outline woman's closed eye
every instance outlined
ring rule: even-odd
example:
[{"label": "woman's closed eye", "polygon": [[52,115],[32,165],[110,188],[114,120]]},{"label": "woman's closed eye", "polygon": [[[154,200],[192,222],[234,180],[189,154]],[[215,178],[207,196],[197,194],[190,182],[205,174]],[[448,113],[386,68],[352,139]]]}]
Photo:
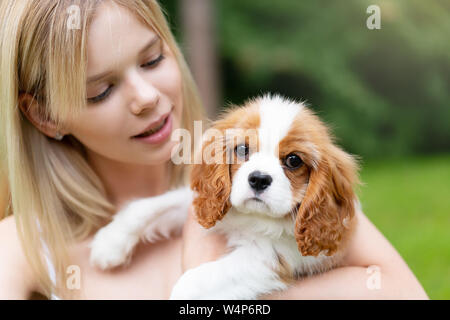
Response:
[{"label": "woman's closed eye", "polygon": [[142,65],[140,66],[144,68],[152,67],[156,65],[160,62],[165,58],[163,54],[160,55],[155,59],[146,63]]},{"label": "woman's closed eye", "polygon": [[[90,98],[87,99],[89,103],[95,104],[100,102],[106,99],[111,93],[113,89],[114,85],[110,84],[106,90],[97,96]],[[141,65],[142,68],[147,69],[151,69],[155,67],[165,58],[163,54],[160,54],[157,58],[146,63]]]},{"label": "woman's closed eye", "polygon": [[112,85],[109,85],[107,89],[104,92],[97,96],[92,98],[89,98],[87,99],[89,103],[96,103],[105,99],[110,93],[112,89]]}]

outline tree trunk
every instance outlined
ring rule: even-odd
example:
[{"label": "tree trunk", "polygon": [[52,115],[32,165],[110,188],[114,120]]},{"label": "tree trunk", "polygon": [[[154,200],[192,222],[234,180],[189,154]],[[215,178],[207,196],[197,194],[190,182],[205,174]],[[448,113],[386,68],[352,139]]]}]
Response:
[{"label": "tree trunk", "polygon": [[211,119],[215,119],[219,109],[222,100],[220,86],[221,88],[216,43],[214,0],[180,0],[182,30],[185,54],[199,89],[201,97],[208,115]]}]

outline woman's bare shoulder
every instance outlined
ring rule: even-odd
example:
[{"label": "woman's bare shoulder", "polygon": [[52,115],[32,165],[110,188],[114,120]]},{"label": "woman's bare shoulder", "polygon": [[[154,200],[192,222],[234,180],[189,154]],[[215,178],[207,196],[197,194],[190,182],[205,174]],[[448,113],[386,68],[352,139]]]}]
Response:
[{"label": "woman's bare shoulder", "polygon": [[[10,217],[5,218],[0,221],[0,255],[3,256],[7,255],[14,260],[19,260],[20,256],[23,256],[22,250],[20,245],[20,241],[17,233],[16,224],[15,220],[13,216],[8,216]],[[2,259],[1,261],[6,261]]]},{"label": "woman's bare shoulder", "polygon": [[2,285],[0,288],[0,299],[27,299],[31,293],[35,288],[34,278],[22,248],[16,227],[14,216],[10,216],[0,221],[0,282]]}]

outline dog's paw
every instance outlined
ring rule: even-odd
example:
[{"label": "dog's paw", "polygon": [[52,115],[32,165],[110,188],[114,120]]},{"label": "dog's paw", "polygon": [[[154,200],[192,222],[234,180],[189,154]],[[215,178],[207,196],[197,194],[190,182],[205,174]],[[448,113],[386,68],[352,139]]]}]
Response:
[{"label": "dog's paw", "polygon": [[201,268],[198,267],[193,269],[187,270],[179,279],[176,283],[173,288],[169,300],[198,300],[207,299],[207,296],[205,296],[207,289],[204,282],[207,281],[207,277],[203,277],[203,273],[201,272]]},{"label": "dog's paw", "polygon": [[198,300],[207,299],[206,297],[202,297],[202,296],[201,292],[194,287],[190,286],[186,286],[182,284],[176,284],[172,290],[169,300]]},{"label": "dog's paw", "polygon": [[112,224],[111,224],[99,230],[95,236],[90,246],[91,250],[90,257],[90,264],[103,270],[112,268],[124,264],[129,258],[135,246],[139,242],[139,237],[135,235],[126,233],[122,230],[117,228]]}]

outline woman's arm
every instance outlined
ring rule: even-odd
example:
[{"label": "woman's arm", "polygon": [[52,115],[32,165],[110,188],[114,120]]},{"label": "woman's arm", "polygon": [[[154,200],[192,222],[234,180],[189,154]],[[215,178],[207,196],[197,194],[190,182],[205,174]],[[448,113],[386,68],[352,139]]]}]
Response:
[{"label": "woman's arm", "polygon": [[[367,218],[360,210],[357,214],[358,223],[356,231],[350,243],[348,253],[344,260],[344,266],[319,275],[300,280],[288,290],[262,297],[262,299],[406,299],[429,299],[420,284],[402,258],[387,240]],[[206,236],[202,231],[202,227],[196,222],[192,207],[183,231],[184,244],[183,253],[184,253],[182,270],[190,269],[206,262],[218,259],[226,250],[226,241],[222,236],[213,233]]]},{"label": "woman's arm", "polygon": [[298,281],[293,287],[285,291],[267,296],[266,299],[428,299],[427,295],[422,287],[403,259],[387,240],[360,210],[357,214],[358,223],[355,235],[350,244],[348,253],[344,260],[344,266],[325,273]]},{"label": "woman's arm", "polygon": [[35,286],[32,275],[30,271],[21,247],[17,233],[14,218],[11,216],[0,221],[0,300],[13,299],[28,299]]},{"label": "woman's arm", "polygon": [[217,233],[210,233],[206,234],[203,227],[197,222],[193,208],[191,205],[189,208],[187,219],[184,225],[182,235],[183,233],[182,264],[181,268],[184,272],[189,269],[194,268],[204,263],[217,260],[220,257],[227,252],[227,241],[225,237]]}]

